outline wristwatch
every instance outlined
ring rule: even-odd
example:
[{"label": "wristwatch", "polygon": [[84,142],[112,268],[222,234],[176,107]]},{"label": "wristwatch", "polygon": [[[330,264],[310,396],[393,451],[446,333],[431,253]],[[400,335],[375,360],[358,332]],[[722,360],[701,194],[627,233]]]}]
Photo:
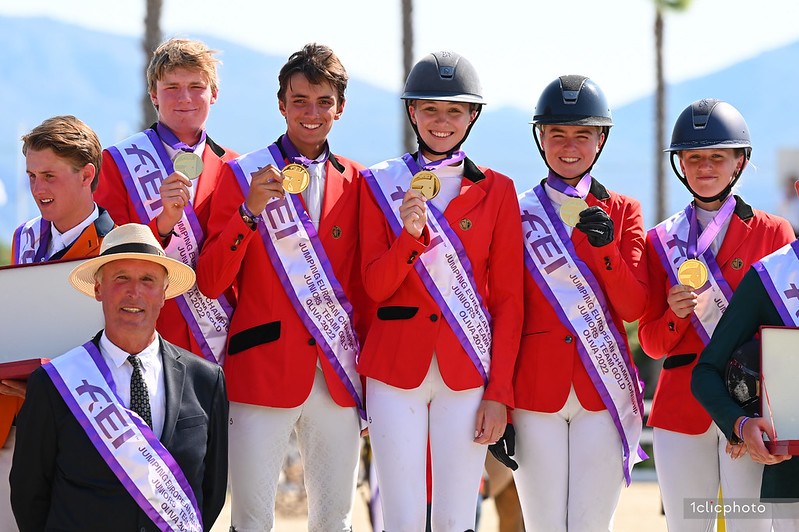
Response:
[{"label": "wristwatch", "polygon": [[247,207],[245,202],[239,207],[239,213],[243,221],[253,229],[260,222],[262,218],[260,215],[254,215]]}]

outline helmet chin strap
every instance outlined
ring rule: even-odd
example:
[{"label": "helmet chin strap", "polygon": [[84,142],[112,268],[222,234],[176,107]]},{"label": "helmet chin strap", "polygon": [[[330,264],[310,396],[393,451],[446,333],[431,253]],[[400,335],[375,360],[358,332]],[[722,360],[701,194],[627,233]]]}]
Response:
[{"label": "helmet chin strap", "polygon": [[[533,124],[533,137],[538,150],[548,170],[560,179],[564,180],[568,179],[555,171],[549,164],[546,157],[545,152],[542,147],[537,132],[536,133],[537,126]],[[604,139],[602,144],[590,166],[580,175],[584,175],[591,172],[591,171],[598,160],[606,144],[609,134],[610,128],[606,126],[601,126]]]},{"label": "helmet chin strap", "polygon": [[413,129],[416,135],[418,145],[420,150],[437,155],[449,156],[459,149],[460,147],[466,140],[469,135],[472,128],[481,114],[482,109],[482,105],[478,105],[475,117],[469,125],[464,135],[460,141],[450,149],[446,151],[437,151],[428,146],[423,140],[418,130],[417,126],[411,118],[408,104],[406,106],[406,113]]},{"label": "helmet chin strap", "polygon": [[745,158],[740,170],[736,172],[729,184],[720,192],[718,194],[709,197],[701,196],[692,189],[688,182],[687,178],[681,174],[675,163],[675,158],[678,152],[671,152],[670,161],[673,171],[678,178],[689,191],[694,198],[706,203],[711,203],[720,200],[726,199],[739,179],[748,162]]}]

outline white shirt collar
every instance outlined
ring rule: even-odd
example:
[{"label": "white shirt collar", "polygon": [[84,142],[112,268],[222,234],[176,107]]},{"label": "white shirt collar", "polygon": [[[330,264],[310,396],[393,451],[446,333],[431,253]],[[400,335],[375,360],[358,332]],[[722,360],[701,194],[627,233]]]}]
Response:
[{"label": "white shirt collar", "polygon": [[158,356],[160,344],[158,335],[156,334],[154,339],[145,349],[138,353],[128,353],[117,346],[108,338],[104,330],[100,339],[101,352],[107,355],[108,359],[118,368],[122,366],[127,361],[127,357],[132,354],[138,356],[145,368],[152,365],[154,360]]},{"label": "white shirt collar", "polygon": [[97,205],[93,203],[93,209],[89,216],[76,226],[62,233],[56,228],[55,224],[51,224],[51,238],[50,243],[49,256],[68,247],[75,242],[82,232],[99,217],[99,210]]}]

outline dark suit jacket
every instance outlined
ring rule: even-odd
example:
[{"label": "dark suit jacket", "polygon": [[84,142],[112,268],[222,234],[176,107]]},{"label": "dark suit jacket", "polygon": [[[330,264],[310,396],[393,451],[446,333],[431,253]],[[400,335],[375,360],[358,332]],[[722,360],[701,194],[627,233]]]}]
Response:
[{"label": "dark suit jacket", "polygon": [[[12,508],[21,532],[36,531],[158,531],[157,527],[138,506],[97,451],[44,370],[40,368],[32,374],[28,382],[27,395],[17,421],[17,440],[10,477]],[[167,342],[160,338],[166,397],[165,421],[161,441],[176,460],[194,491],[206,531],[210,529],[225,503],[227,480],[227,459],[228,405],[224,378],[221,368]],[[99,333],[93,340],[97,345],[100,337]]]}]

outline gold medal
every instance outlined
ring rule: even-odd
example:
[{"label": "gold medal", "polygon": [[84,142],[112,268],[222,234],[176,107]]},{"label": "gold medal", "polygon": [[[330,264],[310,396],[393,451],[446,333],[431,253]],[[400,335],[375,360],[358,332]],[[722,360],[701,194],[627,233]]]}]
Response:
[{"label": "gold medal", "polygon": [[179,152],[176,156],[173,161],[174,170],[183,174],[190,179],[195,179],[199,177],[202,172],[203,168],[202,158],[198,155],[192,152]]},{"label": "gold medal", "polygon": [[564,223],[574,228],[579,221],[581,212],[589,208],[588,204],[583,199],[577,198],[566,198],[560,208],[560,216]]},{"label": "gold medal", "polygon": [[410,188],[419,191],[426,199],[431,200],[436,197],[440,190],[440,183],[439,179],[433,171],[423,170],[414,175],[410,184]]},{"label": "gold medal", "polygon": [[306,167],[297,163],[290,163],[284,167],[282,171],[283,179],[282,185],[285,191],[294,194],[302,193],[308,186],[310,182],[310,175]]},{"label": "gold medal", "polygon": [[699,289],[708,281],[708,271],[706,266],[700,261],[696,259],[688,259],[680,265],[677,275],[680,284],[688,286],[694,289]]}]

